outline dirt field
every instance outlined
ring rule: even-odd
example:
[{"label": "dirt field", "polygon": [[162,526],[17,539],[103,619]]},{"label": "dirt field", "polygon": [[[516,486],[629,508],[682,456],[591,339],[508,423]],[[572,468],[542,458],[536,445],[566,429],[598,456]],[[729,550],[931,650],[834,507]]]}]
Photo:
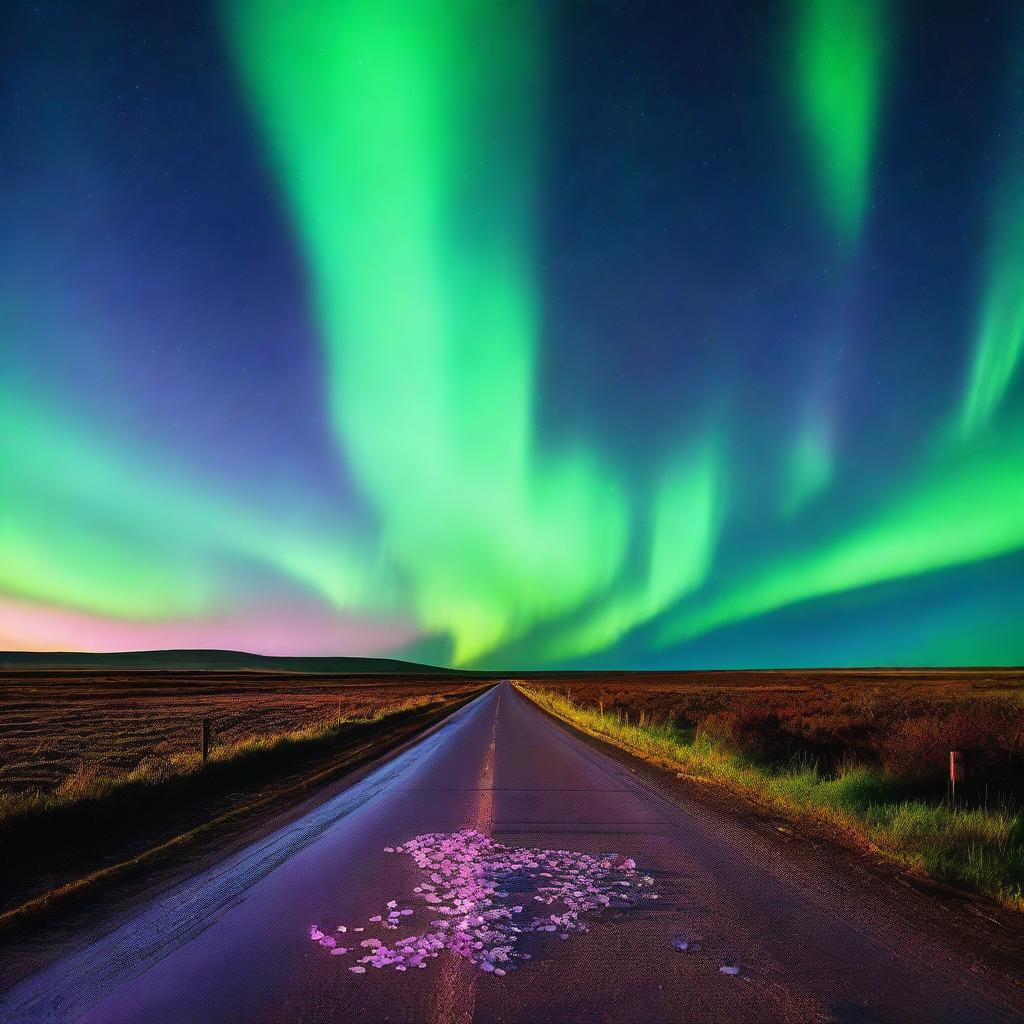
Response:
[{"label": "dirt field", "polygon": [[152,761],[200,748],[202,718],[212,719],[213,744],[231,744],[261,736],[274,736],[338,721],[373,717],[383,712],[415,707],[445,696],[469,692],[481,683],[437,678],[394,677],[390,679],[309,677],[292,675],[166,673],[122,673],[88,676],[0,676],[0,793],[53,790],[70,777],[85,770],[113,777]]}]

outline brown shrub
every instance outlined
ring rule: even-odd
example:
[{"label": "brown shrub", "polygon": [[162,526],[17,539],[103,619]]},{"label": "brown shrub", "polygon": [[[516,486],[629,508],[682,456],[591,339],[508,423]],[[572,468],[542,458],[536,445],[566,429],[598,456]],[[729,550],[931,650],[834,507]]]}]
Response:
[{"label": "brown shrub", "polygon": [[698,727],[698,734],[740,753],[766,760],[777,760],[787,755],[790,751],[792,736],[783,729],[778,715],[773,712],[766,713],[749,708],[744,708],[734,711],[717,711],[702,717]]},{"label": "brown shrub", "polygon": [[938,784],[948,777],[949,751],[956,749],[964,753],[968,778],[1002,780],[1012,777],[1021,767],[1021,735],[1019,717],[1011,714],[1012,708],[993,703],[987,706],[969,705],[958,707],[947,714],[933,713],[897,722],[879,742],[881,761],[884,768],[900,778],[919,783]]}]

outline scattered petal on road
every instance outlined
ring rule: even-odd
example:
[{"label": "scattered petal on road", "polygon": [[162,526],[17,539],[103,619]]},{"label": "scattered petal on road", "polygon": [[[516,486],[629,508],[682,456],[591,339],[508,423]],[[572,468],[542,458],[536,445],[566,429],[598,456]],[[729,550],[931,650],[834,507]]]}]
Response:
[{"label": "scattered petal on road", "polygon": [[[522,934],[557,932],[563,941],[589,928],[582,918],[610,908],[625,909],[644,899],[655,898],[653,877],[639,875],[634,859],[618,854],[594,855],[568,850],[539,850],[506,846],[473,829],[450,834],[430,832],[385,851],[410,855],[423,875],[412,893],[434,915],[444,915],[429,922],[431,930],[398,938],[389,946],[373,938],[360,944],[371,952],[359,962],[404,971],[409,967],[422,968],[446,948],[465,958],[484,972],[502,977],[520,961],[532,959],[529,954],[516,949]],[[368,919],[387,930],[398,930],[397,920],[414,914],[413,909],[398,910],[398,900],[389,900],[387,922],[378,914]],[[546,912],[532,917],[522,903],[509,904],[513,891],[520,899],[529,894]],[[318,942],[325,934],[312,925],[309,936]],[[348,968],[355,973],[365,973],[364,966]]]}]

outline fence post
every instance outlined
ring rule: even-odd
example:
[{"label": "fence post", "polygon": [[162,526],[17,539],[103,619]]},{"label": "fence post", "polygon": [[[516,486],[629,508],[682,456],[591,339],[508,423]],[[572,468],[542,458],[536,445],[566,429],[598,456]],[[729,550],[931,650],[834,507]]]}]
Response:
[{"label": "fence post", "polygon": [[204,767],[208,761],[209,756],[211,725],[211,720],[205,717],[202,721],[202,759]]},{"label": "fence post", "polygon": [[949,774],[952,790],[952,800],[955,806],[956,798],[956,785],[958,781],[962,781],[964,777],[964,763],[963,752],[959,750],[951,750],[949,754]]}]

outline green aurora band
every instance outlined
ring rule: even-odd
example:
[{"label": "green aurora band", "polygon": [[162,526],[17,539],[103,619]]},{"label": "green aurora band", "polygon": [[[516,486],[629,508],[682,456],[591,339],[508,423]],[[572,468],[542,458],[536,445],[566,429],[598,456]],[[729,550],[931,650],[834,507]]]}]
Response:
[{"label": "green aurora band", "polygon": [[[991,226],[989,251],[983,265],[986,271],[973,355],[960,416],[959,431],[962,437],[970,437],[986,426],[1004,397],[1012,381],[1024,350],[1024,153],[1017,153],[997,190]],[[1019,97],[1012,132],[1015,139],[1024,129],[1024,106]]]},{"label": "green aurora band", "polygon": [[30,405],[0,388],[0,405],[7,436],[18,436],[19,444],[0,446],[0,475],[5,485],[0,534],[0,592],[51,605],[71,607],[124,620],[153,621],[176,617],[199,618],[239,597],[226,591],[222,558],[254,563],[294,581],[341,610],[385,610],[393,593],[385,573],[362,557],[355,533],[335,526],[325,529],[316,524],[314,513],[291,493],[285,506],[269,511],[265,502],[218,497],[210,486],[197,484],[187,473],[176,473],[169,453],[129,452],[123,438],[108,442],[62,417],[60,410]]},{"label": "green aurora band", "polygon": [[998,557],[1024,548],[1024,420],[1007,423],[1000,432],[990,432],[982,442],[952,456],[945,452],[937,453],[933,462],[864,517],[863,521],[813,550],[798,551],[754,571],[735,584],[670,617],[660,628],[659,640],[664,646],[680,643],[725,626],[815,598]]},{"label": "green aurora band", "polygon": [[707,442],[681,458],[658,482],[653,495],[649,543],[641,580],[624,580],[615,592],[581,615],[560,626],[540,649],[544,659],[557,662],[575,658],[608,648],[641,624],[646,623],[701,586],[711,570],[718,536],[723,520],[723,490],[721,456],[717,443]]},{"label": "green aurora band", "polygon": [[792,87],[799,117],[816,170],[823,207],[841,240],[853,243],[860,231],[867,199],[871,161],[877,128],[886,29],[884,0],[797,0],[794,10],[794,50]]},{"label": "green aurora band", "polygon": [[834,471],[834,457],[832,437],[825,413],[817,408],[801,425],[787,466],[788,472],[783,488],[782,513],[785,519],[792,519],[810,502],[827,488],[832,479]]},{"label": "green aurora band", "polygon": [[[455,662],[466,662],[544,619],[566,612],[613,581],[625,554],[629,514],[609,469],[584,448],[541,457],[536,449],[533,398],[539,322],[534,233],[538,175],[537,111],[544,73],[543,22],[533,5],[440,0],[410,6],[400,0],[379,0],[371,4],[237,4],[229,12],[230,37],[289,201],[309,264],[314,302],[327,351],[331,412],[341,451],[380,522],[383,548],[404,572],[421,624],[453,637]],[[498,56],[473,44],[483,38],[502,41]]]}]

